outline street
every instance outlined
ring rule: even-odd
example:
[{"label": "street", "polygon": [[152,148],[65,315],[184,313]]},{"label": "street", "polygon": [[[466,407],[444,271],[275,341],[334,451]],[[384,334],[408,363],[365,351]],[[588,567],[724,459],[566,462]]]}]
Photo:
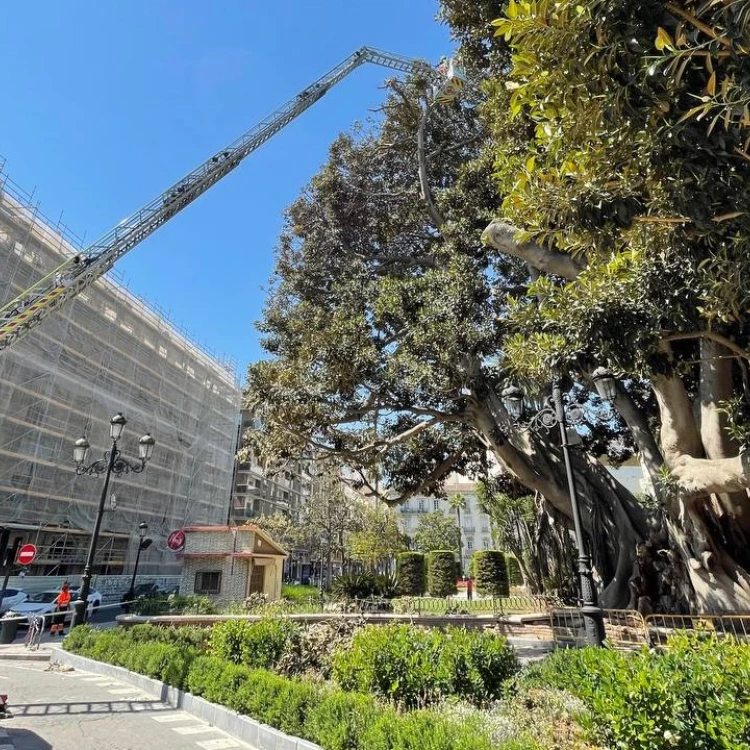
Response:
[{"label": "street", "polygon": [[100,750],[141,750],[148,748],[171,750],[218,750],[250,747],[183,711],[174,709],[122,681],[78,671],[65,672],[55,671],[44,662],[2,662],[0,666],[0,692],[9,694],[9,705],[13,718],[0,721],[0,750],[80,750],[85,747]]}]

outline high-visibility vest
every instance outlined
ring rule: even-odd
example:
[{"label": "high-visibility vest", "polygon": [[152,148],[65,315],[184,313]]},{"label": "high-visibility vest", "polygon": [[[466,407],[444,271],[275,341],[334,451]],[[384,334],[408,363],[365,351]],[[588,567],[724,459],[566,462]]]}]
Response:
[{"label": "high-visibility vest", "polygon": [[57,602],[58,606],[63,607],[67,607],[70,603],[72,597],[69,591],[61,591],[57,598]]}]

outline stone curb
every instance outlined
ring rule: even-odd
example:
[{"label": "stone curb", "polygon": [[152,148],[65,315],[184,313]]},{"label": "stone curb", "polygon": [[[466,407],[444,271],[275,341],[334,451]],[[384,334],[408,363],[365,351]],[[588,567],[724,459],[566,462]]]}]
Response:
[{"label": "stone curb", "polygon": [[[11,652],[4,652],[0,649],[0,661],[48,661],[51,656],[51,652],[47,650],[39,651]],[[2,750],[2,745],[0,745],[0,750]]]},{"label": "stone curb", "polygon": [[75,668],[123,680],[152,695],[176,709],[183,710],[259,750],[323,750],[319,746],[299,738],[294,737],[225,708],[151,678],[121,668],[67,652],[55,647],[52,652],[52,661]]}]

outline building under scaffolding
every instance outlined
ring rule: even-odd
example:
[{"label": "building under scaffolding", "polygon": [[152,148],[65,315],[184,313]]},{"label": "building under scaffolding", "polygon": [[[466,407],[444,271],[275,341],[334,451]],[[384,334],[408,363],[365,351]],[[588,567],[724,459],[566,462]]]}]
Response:
[{"label": "building under scaffolding", "polygon": [[[177,566],[164,541],[171,531],[182,527],[226,522],[232,490],[234,455],[239,419],[240,394],[234,368],[202,350],[160,314],[125,289],[113,276],[99,280],[69,305],[0,356],[0,524],[16,531],[10,535],[38,545],[39,556],[29,573],[73,575],[82,571],[103,481],[88,476],[76,477],[71,444],[85,432],[91,444],[90,459],[108,449],[109,418],[120,410],[129,421],[120,446],[125,456],[137,457],[137,437],[150,430],[158,444],[144,473],[126,475],[114,480],[103,523],[96,569],[113,574],[126,572],[135,554],[134,531],[143,520],[154,543],[142,557],[141,572],[174,573]],[[0,172],[0,307],[79,250],[81,243],[61,226],[44,219],[25,194]]]}]

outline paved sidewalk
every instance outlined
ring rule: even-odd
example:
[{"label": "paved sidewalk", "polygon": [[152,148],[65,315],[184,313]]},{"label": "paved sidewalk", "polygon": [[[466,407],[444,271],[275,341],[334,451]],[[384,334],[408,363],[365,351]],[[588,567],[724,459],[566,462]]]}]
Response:
[{"label": "paved sidewalk", "polygon": [[36,662],[5,662],[0,677],[0,691],[9,694],[9,708],[14,718],[0,721],[0,750],[143,750],[148,747],[157,750],[228,750],[233,748],[253,750],[249,746],[187,713],[173,708],[123,681],[79,671],[62,672],[50,670],[49,666]]}]

